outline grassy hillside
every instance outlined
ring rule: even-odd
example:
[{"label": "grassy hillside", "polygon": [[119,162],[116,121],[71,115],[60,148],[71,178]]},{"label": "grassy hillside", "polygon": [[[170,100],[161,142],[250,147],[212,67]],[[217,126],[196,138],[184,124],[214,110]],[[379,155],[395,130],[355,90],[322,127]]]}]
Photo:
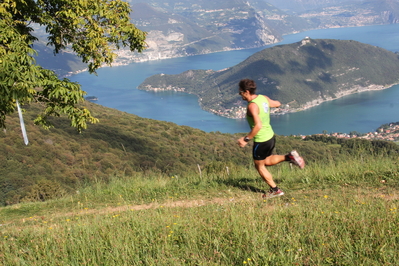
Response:
[{"label": "grassy hillside", "polygon": [[278,183],[285,191],[287,195],[265,201],[260,197],[265,185],[258,177],[252,166],[241,166],[230,172],[214,170],[204,175],[194,174],[179,177],[155,173],[147,174],[137,173],[124,177],[119,176],[111,177],[108,182],[98,181],[93,186],[79,189],[79,193],[62,198],[41,203],[26,203],[0,208],[0,265],[369,265],[398,265],[399,261],[399,189],[399,166],[397,156],[391,158],[365,154],[334,157],[322,162],[310,164],[303,170],[283,164],[270,168]]},{"label": "grassy hillside", "polygon": [[[91,184],[99,180],[107,180],[113,176],[131,176],[138,172],[144,172],[148,171],[180,176],[199,172],[198,167],[204,172],[229,167],[233,172],[234,167],[252,164],[250,156],[250,147],[240,149],[236,143],[237,136],[215,132],[207,133],[197,129],[165,122],[142,118],[133,115],[86,102],[87,106],[101,122],[91,126],[80,135],[69,125],[67,119],[59,118],[52,120],[56,127],[47,131],[32,124],[34,114],[39,112],[37,106],[25,107],[26,111],[24,115],[29,141],[29,146],[24,145],[17,115],[7,121],[7,130],[0,133],[0,205],[13,204],[28,200],[46,200],[73,192],[79,187]],[[286,137],[279,137],[279,152],[286,153],[295,147],[307,153],[309,162],[316,160],[331,148],[325,144],[316,142],[309,146],[298,139]]]},{"label": "grassy hillside", "polygon": [[[208,133],[192,128],[171,123],[142,118],[133,115],[87,102],[87,106],[101,122],[91,126],[80,135],[69,125],[67,119],[59,118],[53,120],[56,128],[45,130],[32,124],[33,115],[39,111],[37,106],[27,106],[24,114],[29,141],[29,146],[24,146],[18,119],[16,116],[7,121],[8,129],[0,133],[0,205],[7,205],[30,201],[44,201],[72,194],[82,187],[92,185],[100,181],[106,182],[116,176],[127,178],[145,173],[154,173],[181,177],[218,172],[234,171],[238,168],[252,166],[251,145],[243,149],[236,144],[236,139],[247,132],[235,135],[216,132]],[[284,154],[294,149],[306,155],[305,160],[311,165],[316,162],[320,163],[342,154],[374,153],[394,156],[399,153],[399,147],[392,142],[355,140],[344,140],[320,137],[308,138],[304,140],[294,137],[278,136],[276,153]]]},{"label": "grassy hillside", "polygon": [[[220,134],[209,134],[193,128],[181,127],[171,123],[156,121],[142,118],[115,110],[105,108],[88,102],[86,103],[100,121],[99,124],[89,126],[88,130],[80,134],[70,127],[66,119],[59,118],[54,120],[55,128],[48,131],[31,124],[32,115],[38,112],[37,106],[26,107],[25,119],[29,140],[29,146],[24,146],[17,117],[9,120],[7,131],[1,133],[0,143],[1,147],[0,190],[0,200],[2,204],[19,202],[22,198],[26,197],[28,192],[38,184],[42,188],[44,183],[60,192],[66,193],[85,183],[90,183],[95,180],[107,179],[114,175],[130,175],[138,171],[157,171],[167,173],[172,175],[196,168],[198,163],[202,168],[211,163],[215,164],[219,161],[224,162],[228,160],[232,163],[245,161],[245,152],[234,145],[234,137]],[[43,195],[44,200],[52,195]],[[235,154],[233,159],[229,154]]]}]

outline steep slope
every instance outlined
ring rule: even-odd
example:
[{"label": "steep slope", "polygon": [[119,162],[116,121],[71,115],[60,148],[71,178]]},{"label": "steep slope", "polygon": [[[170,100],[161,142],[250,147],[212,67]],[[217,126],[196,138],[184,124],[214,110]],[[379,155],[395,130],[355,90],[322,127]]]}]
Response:
[{"label": "steep slope", "polygon": [[[253,165],[250,155],[251,147],[239,148],[235,140],[244,133],[235,135],[214,132],[206,133],[200,130],[165,122],[142,118],[87,102],[87,106],[101,122],[91,126],[80,135],[69,126],[67,119],[57,118],[53,122],[57,127],[48,131],[31,124],[32,118],[38,111],[37,105],[25,106],[24,114],[29,141],[29,145],[24,145],[17,115],[7,120],[8,129],[0,133],[0,206],[18,203],[25,200],[44,201],[74,192],[83,186],[101,183],[116,178],[136,178],[150,173],[159,182],[166,175],[183,178],[198,175],[198,167],[202,168],[202,175],[225,173],[227,167],[232,171]],[[308,166],[315,162],[320,163],[332,156],[336,158],[340,153],[347,154],[362,152],[397,156],[399,147],[392,142],[372,141],[357,139],[344,140],[323,136],[318,136],[304,140],[300,138],[277,136],[279,153],[287,152],[295,148],[305,154]]]},{"label": "steep slope", "polygon": [[[268,22],[267,16],[272,17],[272,13],[281,12],[276,16],[281,17],[282,12],[267,4],[241,0],[216,2],[208,0],[198,1],[194,3],[186,2],[177,2],[172,0],[159,2],[153,0],[144,4],[139,1],[131,1],[133,12],[131,16],[134,24],[142,30],[148,32],[147,41],[149,48],[142,54],[134,54],[134,60],[146,60],[202,54],[219,51],[257,47],[277,42],[282,39],[281,33]],[[291,22],[291,28],[284,29],[292,32],[298,29]]]},{"label": "steep slope", "polygon": [[[117,51],[118,56],[113,65],[127,64],[133,62],[169,58],[181,57],[223,51],[259,47],[278,42],[282,40],[282,34],[297,32],[307,29],[314,28],[314,23],[309,23],[307,19],[291,16],[263,1],[252,0],[218,1],[207,0],[197,1],[182,1],[169,0],[165,1],[153,0],[144,2],[140,0],[129,1],[132,6],[131,21],[140,29],[148,33],[146,41],[149,48],[142,53],[132,53],[126,48]],[[41,53],[39,61],[45,66],[55,70],[60,69],[57,73],[65,73],[70,72],[72,61],[65,64],[56,61],[54,56],[54,62],[50,63],[48,59],[53,56],[52,51],[42,50],[50,54]],[[76,63],[72,66],[73,70],[81,62],[75,56]],[[45,40],[46,35],[40,30],[40,38]],[[79,70],[85,68],[80,66]]]},{"label": "steep slope", "polygon": [[[200,130],[171,123],[138,117],[134,115],[86,102],[85,104],[101,122],[90,126],[79,135],[70,125],[68,119],[58,118],[52,120],[56,127],[50,130],[45,130],[32,124],[32,117],[40,111],[36,105],[25,106],[24,116],[29,140],[28,146],[24,145],[17,114],[7,120],[7,130],[0,132],[0,205],[20,203],[28,194],[38,200],[47,200],[65,193],[74,192],[80,186],[93,184],[100,180],[105,182],[112,177],[134,178],[138,173],[143,174],[149,172],[160,176],[167,175],[174,176],[197,175],[199,166],[204,174],[216,171],[224,172],[227,166],[232,171],[237,167],[251,166],[250,147],[240,148],[236,143],[236,139],[244,133],[235,135],[216,132],[207,133]],[[323,160],[325,152],[336,154],[337,150],[327,145],[302,141],[293,137],[277,136],[280,152],[288,152],[295,147],[307,155],[307,162]]]}]

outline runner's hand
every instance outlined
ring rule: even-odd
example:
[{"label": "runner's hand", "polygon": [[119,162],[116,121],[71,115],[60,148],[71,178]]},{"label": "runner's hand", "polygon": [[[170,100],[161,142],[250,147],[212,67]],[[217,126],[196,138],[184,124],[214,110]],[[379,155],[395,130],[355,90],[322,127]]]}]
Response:
[{"label": "runner's hand", "polygon": [[249,143],[245,141],[244,142],[244,137],[242,137],[238,139],[237,142],[240,147],[244,147]]}]

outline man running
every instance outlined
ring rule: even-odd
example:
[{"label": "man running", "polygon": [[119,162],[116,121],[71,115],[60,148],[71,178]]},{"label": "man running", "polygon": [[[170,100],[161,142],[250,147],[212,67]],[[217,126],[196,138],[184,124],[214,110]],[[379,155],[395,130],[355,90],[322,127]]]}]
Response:
[{"label": "man running", "polygon": [[255,94],[256,90],[256,83],[252,80],[248,79],[244,79],[239,82],[239,94],[241,95],[242,99],[248,102],[247,111],[247,120],[251,129],[251,131],[244,137],[237,140],[240,147],[245,147],[252,138],[254,140],[253,151],[253,156],[255,167],[264,180],[270,187],[269,193],[265,194],[264,197],[270,198],[284,195],[284,192],[276,185],[270,172],[266,168],[266,166],[272,166],[284,161],[290,162],[298,166],[303,169],[305,165],[303,158],[299,156],[298,152],[294,150],[286,155],[272,155],[272,152],[275,146],[275,137],[274,132],[270,124],[270,109],[279,107],[281,104],[279,101],[273,100],[264,95],[259,95]]}]

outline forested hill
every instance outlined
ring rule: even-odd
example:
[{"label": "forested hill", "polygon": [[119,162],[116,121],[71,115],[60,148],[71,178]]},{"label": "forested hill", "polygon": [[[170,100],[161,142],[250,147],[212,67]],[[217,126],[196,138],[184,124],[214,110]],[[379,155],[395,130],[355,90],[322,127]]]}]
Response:
[{"label": "forested hill", "polygon": [[240,79],[247,78],[254,79],[258,85],[258,93],[267,95],[283,103],[285,108],[302,108],[307,107],[351,93],[372,89],[380,89],[399,82],[399,62],[398,55],[384,49],[355,41],[307,38],[296,43],[271,47],[256,53],[237,65],[221,71],[205,70],[190,70],[177,75],[167,75],[161,74],[149,77],[140,85],[138,89],[149,90],[170,90],[181,91],[197,95],[203,109],[226,117],[238,117],[242,114],[243,102],[238,94],[238,83]]}]

